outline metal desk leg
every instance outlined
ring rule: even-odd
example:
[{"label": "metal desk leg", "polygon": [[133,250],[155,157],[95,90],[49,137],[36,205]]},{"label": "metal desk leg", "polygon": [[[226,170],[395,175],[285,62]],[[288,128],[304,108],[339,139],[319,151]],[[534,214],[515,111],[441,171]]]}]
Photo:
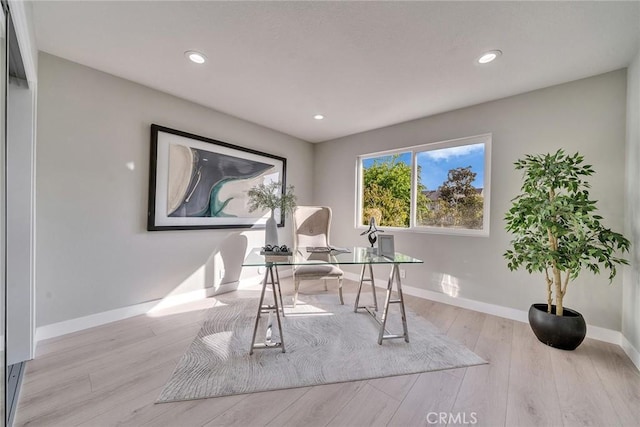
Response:
[{"label": "metal desk leg", "polygon": [[368,264],[371,284],[375,311],[378,311],[378,305],[376,292],[374,275],[373,272],[373,268],[372,264]]},{"label": "metal desk leg", "polygon": [[277,266],[274,266],[276,278],[277,288],[278,286],[278,292],[280,303],[280,308],[282,312],[282,316],[285,317],[284,305],[283,302],[281,290],[281,286]]},{"label": "metal desk leg", "polygon": [[[354,312],[361,308],[368,309],[368,306],[359,306],[359,300],[363,283],[366,282],[371,282],[373,297],[375,311],[378,311],[378,306],[375,285],[375,281],[373,273],[373,266],[370,264],[363,264],[361,270],[359,286],[355,301],[354,308]],[[365,269],[368,265],[369,273],[369,277],[365,277]]]},{"label": "metal desk leg", "polygon": [[[280,316],[280,312],[277,295],[275,278],[273,270],[276,267],[270,264],[266,269],[262,285],[262,290],[253,331],[251,347],[249,353],[253,354],[254,349],[279,348],[281,347],[283,354],[285,351],[284,340]],[[265,343],[255,343],[259,323],[262,311],[269,311],[269,315]],[[272,315],[271,310],[275,311],[275,312],[280,334],[280,342],[271,343]],[[264,305],[264,298],[269,277],[270,276],[274,301],[274,305]]]},{"label": "metal desk leg", "polygon": [[[405,342],[409,343],[409,338],[407,326],[405,309],[398,264],[394,264],[390,273],[387,288],[387,292],[381,321],[381,325],[378,340],[378,344],[382,344],[383,339],[389,339],[404,338]],[[400,304],[403,329],[403,334],[385,334],[385,328],[388,314],[389,304]],[[396,282],[397,290],[399,298],[391,301],[391,295],[394,281]]]},{"label": "metal desk leg", "polygon": [[409,337],[407,323],[405,308],[403,293],[401,285],[401,280],[399,271],[399,267],[396,263],[394,265],[396,272],[396,276],[397,280],[396,282],[398,295],[399,295],[401,314],[405,342],[409,343]]},{"label": "metal desk leg", "polygon": [[266,288],[267,284],[268,274],[268,269],[265,270],[265,275],[263,279],[261,294],[260,299],[258,306],[257,313],[255,321],[254,328],[252,336],[252,340],[249,355],[253,354],[253,350],[254,350],[257,331],[261,315],[264,298]]},{"label": "metal desk leg", "polygon": [[[282,352],[285,353],[284,338],[280,315],[280,307],[278,301],[278,296],[276,292],[276,283],[274,279],[274,274],[273,270],[276,269],[276,277],[277,275],[277,268],[278,267],[274,266],[270,268],[270,272],[272,284],[272,288],[276,315],[279,330],[280,338],[280,344],[282,347]],[[279,290],[280,288],[279,277],[277,284]],[[404,309],[403,311],[403,320],[404,318]],[[284,308],[283,310],[283,316],[284,314]],[[281,295],[280,298],[281,301]]]}]

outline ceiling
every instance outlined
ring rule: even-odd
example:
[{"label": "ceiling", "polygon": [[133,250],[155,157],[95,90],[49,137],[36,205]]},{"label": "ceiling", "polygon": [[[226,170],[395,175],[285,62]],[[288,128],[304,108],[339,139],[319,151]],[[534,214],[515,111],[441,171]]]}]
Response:
[{"label": "ceiling", "polygon": [[[291,2],[144,1],[140,2],[46,1],[33,3],[38,49],[312,142],[319,142],[517,94],[626,67],[640,48],[640,2],[335,2],[313,1]],[[475,61],[485,50],[500,49],[504,54],[491,64],[481,65]],[[186,50],[202,51],[209,59],[203,66],[192,63],[183,56]],[[322,121],[312,119],[318,113],[327,116]]]}]

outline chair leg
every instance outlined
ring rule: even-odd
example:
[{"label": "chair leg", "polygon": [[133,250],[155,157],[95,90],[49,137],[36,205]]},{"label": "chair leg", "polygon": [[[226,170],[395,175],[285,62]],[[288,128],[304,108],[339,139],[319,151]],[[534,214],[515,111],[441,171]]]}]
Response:
[{"label": "chair leg", "polygon": [[325,279],[323,280],[324,284],[325,291],[328,291],[327,280]]},{"label": "chair leg", "polygon": [[337,280],[339,280],[339,292],[340,304],[343,305],[344,305],[343,292],[343,278],[341,277]]},{"label": "chair leg", "polygon": [[300,280],[296,278],[294,281],[294,293],[293,304],[293,308],[297,307],[296,306],[298,296],[299,284]]}]

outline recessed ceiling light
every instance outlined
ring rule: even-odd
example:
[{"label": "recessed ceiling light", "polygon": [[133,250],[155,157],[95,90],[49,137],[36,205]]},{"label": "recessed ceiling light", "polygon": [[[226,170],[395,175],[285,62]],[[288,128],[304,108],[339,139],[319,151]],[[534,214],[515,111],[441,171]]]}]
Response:
[{"label": "recessed ceiling light", "polygon": [[321,114],[317,114],[312,117],[316,120],[323,120],[324,118],[325,117]]},{"label": "recessed ceiling light", "polygon": [[494,50],[484,53],[478,60],[479,64],[484,64],[489,63],[493,61],[501,55],[503,53],[499,50]]},{"label": "recessed ceiling light", "polygon": [[203,54],[199,52],[193,51],[188,51],[184,53],[186,57],[193,62],[199,64],[203,64],[206,60],[206,56]]}]

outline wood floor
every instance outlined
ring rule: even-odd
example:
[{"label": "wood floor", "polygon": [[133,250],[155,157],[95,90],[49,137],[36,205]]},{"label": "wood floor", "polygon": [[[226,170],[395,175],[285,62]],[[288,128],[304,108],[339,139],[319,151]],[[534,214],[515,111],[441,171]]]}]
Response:
[{"label": "wood floor", "polygon": [[[143,315],[38,343],[36,360],[28,362],[15,422],[19,426],[221,426],[226,425],[255,426],[378,426],[476,425],[489,426],[637,426],[640,421],[640,374],[618,346],[587,339],[576,351],[570,352],[552,349],[539,343],[525,324],[422,299],[405,296],[409,307],[491,363],[481,366],[370,380],[174,403],[153,404],[163,386],[196,334],[213,299],[204,300],[166,309],[151,316]],[[324,292],[323,285],[307,284],[303,292]],[[284,294],[291,294],[292,282],[285,279],[283,285]],[[240,297],[256,293],[252,290],[236,291]],[[355,292],[355,283],[346,282],[345,290]],[[346,293],[346,304],[353,303],[354,295]]]}]

